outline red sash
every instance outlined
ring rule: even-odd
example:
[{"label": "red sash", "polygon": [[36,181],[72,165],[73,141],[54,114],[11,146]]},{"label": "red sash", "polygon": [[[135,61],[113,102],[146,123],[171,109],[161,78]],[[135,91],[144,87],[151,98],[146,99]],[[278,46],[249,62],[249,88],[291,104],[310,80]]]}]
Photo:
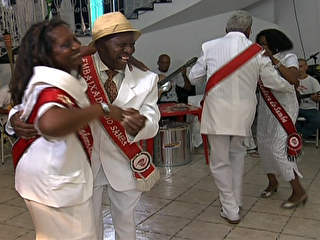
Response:
[{"label": "red sash", "polygon": [[258,44],[255,43],[251,45],[246,49],[216,71],[209,79],[206,85],[204,97],[201,105],[203,105],[205,98],[210,90],[223,80],[234,72],[249,60],[257,54],[264,49]]},{"label": "red sash", "polygon": [[[259,45],[255,43],[251,45],[246,49],[240,53],[235,57],[216,71],[208,80],[207,85],[206,83],[205,93],[203,98],[200,103],[202,108],[203,107],[205,99],[211,89],[216,86],[216,85],[234,72],[261,51],[264,49]],[[207,144],[207,137],[204,133],[202,135],[205,147]],[[205,149],[206,153],[209,150]]]},{"label": "red sash", "polygon": [[[149,191],[154,184],[159,178],[159,174],[156,170],[155,166],[152,162],[152,156],[147,152],[143,151],[137,143],[129,143],[126,136],[125,131],[121,123],[106,116],[100,118],[100,121],[103,127],[114,142],[125,155],[126,155],[130,162],[131,167],[137,180],[137,188],[142,191]],[[82,76],[87,83],[88,87],[87,91],[87,95],[91,103],[91,104],[105,102],[110,105],[110,102],[102,86],[95,68],[94,62],[92,56],[87,56],[82,58],[83,63],[82,66]]]},{"label": "red sash", "polygon": [[258,83],[259,88],[263,98],[265,101],[267,105],[273,114],[277,119],[288,135],[287,144],[287,151],[288,159],[289,161],[293,161],[300,155],[302,147],[302,141],[301,137],[297,132],[295,126],[287,112],[285,110],[277,100],[274,96],[269,88],[264,87],[264,86],[261,80],[259,80]]},{"label": "red sash", "polygon": [[[54,87],[50,87],[44,89],[38,96],[37,102],[33,108],[29,117],[27,123],[33,124],[38,113],[39,108],[45,103],[54,102],[61,104],[68,108],[72,107],[79,108],[75,101],[69,94],[62,90],[58,88]],[[27,139],[19,138],[12,147],[12,151],[14,167],[16,167],[21,157],[28,148],[34,141],[40,137],[39,135],[31,139]],[[93,145],[93,139],[89,125],[88,125],[77,131],[77,136],[83,147],[85,151],[90,163],[92,149]]]}]

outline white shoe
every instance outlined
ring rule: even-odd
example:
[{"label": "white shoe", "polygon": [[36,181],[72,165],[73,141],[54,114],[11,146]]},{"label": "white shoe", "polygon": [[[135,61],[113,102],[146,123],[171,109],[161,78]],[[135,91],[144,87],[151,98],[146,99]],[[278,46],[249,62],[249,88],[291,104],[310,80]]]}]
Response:
[{"label": "white shoe", "polygon": [[224,212],[222,208],[221,207],[220,216],[229,223],[232,224],[238,224],[240,222],[240,218],[239,214],[236,214],[238,215],[231,218],[227,216]]}]

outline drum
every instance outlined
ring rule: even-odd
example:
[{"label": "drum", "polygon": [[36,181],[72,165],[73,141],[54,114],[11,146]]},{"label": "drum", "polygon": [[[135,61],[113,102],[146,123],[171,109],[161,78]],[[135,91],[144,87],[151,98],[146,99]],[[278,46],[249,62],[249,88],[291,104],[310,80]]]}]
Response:
[{"label": "drum", "polygon": [[164,167],[168,167],[184,165],[191,161],[190,152],[190,125],[186,123],[182,122],[176,122],[172,121],[170,122],[166,122],[160,129],[155,139],[154,148],[154,162],[156,166]]},{"label": "drum", "polygon": [[315,78],[320,82],[320,65],[316,64],[312,65],[309,65],[308,68],[307,73]]}]

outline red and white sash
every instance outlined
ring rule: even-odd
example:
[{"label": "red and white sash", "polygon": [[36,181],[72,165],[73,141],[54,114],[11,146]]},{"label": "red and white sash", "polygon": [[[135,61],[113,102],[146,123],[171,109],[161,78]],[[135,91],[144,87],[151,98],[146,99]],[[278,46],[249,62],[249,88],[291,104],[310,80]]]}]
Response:
[{"label": "red and white sash", "polygon": [[[119,148],[123,152],[130,162],[131,168],[136,178],[137,182],[137,189],[144,191],[149,191],[156,182],[160,177],[159,173],[152,162],[152,158],[150,154],[142,150],[140,146],[136,143],[129,143],[126,136],[125,130],[121,124],[121,123],[106,116],[100,118],[100,121],[103,127],[110,137]],[[92,56],[87,56],[82,58],[82,76],[87,83],[88,88],[86,93],[88,97],[91,104],[105,102],[110,105],[110,102],[98,76]]]},{"label": "red and white sash", "polygon": [[210,77],[206,85],[204,97],[202,101],[202,105],[203,105],[205,98],[208,94],[208,92],[220,82],[230,75],[234,72],[244,64],[256,55],[261,51],[264,49],[257,43],[251,45],[219,69]]},{"label": "red and white sash", "polygon": [[[54,87],[48,87],[41,91],[38,97],[37,101],[32,110],[28,118],[27,123],[33,124],[38,113],[39,108],[45,103],[54,102],[58,103],[68,108],[80,108],[76,103],[75,99],[66,92],[58,88]],[[86,154],[90,163],[93,144],[93,137],[89,125],[87,125],[81,129],[77,131],[77,136],[82,146],[86,153]],[[12,147],[12,151],[14,167],[15,169],[21,157],[28,148],[34,141],[40,137],[39,135],[34,138],[28,139],[19,138]]]},{"label": "red and white sash", "polygon": [[[270,90],[264,87],[262,81],[258,80],[258,85],[261,90],[262,95],[271,111],[279,121],[286,131],[288,133],[287,148],[288,159],[291,161],[295,160],[298,155],[300,154],[302,146],[302,141],[300,135],[296,131],[295,127],[290,117],[282,107],[273,95]],[[257,44],[253,44],[242,52],[229,62],[222,67],[211,76],[206,86],[204,98],[202,102],[202,105],[209,91],[221,81],[231,74],[249,60],[261,51],[262,51],[262,47]]]},{"label": "red and white sash", "polygon": [[[203,107],[205,99],[211,89],[217,85],[220,82],[230,75],[255,56],[264,49],[259,45],[255,43],[251,45],[227,63],[220,68],[209,78],[207,83],[206,86],[204,96],[200,104]],[[206,144],[207,141],[207,136],[203,134],[203,139]],[[208,149],[205,149],[206,153],[207,153]]]},{"label": "red and white sash", "polygon": [[301,137],[297,132],[294,124],[292,120],[288,114],[278,101],[274,96],[269,88],[264,87],[264,86],[261,80],[258,81],[258,85],[261,94],[266,103],[270,110],[277,119],[288,135],[287,142],[287,151],[288,159],[289,161],[293,161],[300,155],[302,147],[302,141]]}]

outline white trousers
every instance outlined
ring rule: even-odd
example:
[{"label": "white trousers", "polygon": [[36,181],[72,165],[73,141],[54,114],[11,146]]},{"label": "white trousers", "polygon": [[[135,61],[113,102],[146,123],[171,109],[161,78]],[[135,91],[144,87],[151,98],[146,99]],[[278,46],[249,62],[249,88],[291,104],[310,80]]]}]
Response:
[{"label": "white trousers", "polygon": [[92,199],[90,199],[84,203],[75,206],[67,207],[56,208],[47,206],[31,200],[24,199],[27,207],[29,211],[35,228],[36,234],[36,240],[63,240],[61,239],[70,240],[97,240],[96,232],[96,228],[94,224],[95,221],[93,212]]},{"label": "white trousers", "polygon": [[219,191],[219,197],[224,213],[226,213],[229,218],[236,218],[239,212],[239,208],[242,204],[242,188],[244,165],[244,158],[246,149],[244,145],[244,141],[245,137],[236,136],[220,135],[208,135],[208,138],[210,146],[210,168],[216,184]]},{"label": "white trousers", "polygon": [[[135,214],[135,209],[138,203],[141,196],[141,192],[134,190],[127,191],[121,192],[116,191],[108,184],[108,194],[111,205],[111,214],[113,223],[115,230],[115,240],[136,240],[136,226],[134,214]],[[98,238],[99,240],[103,240],[103,234],[104,230],[103,223],[102,207],[103,191],[103,185],[99,185],[94,187],[93,196],[93,203],[94,207]]]}]

